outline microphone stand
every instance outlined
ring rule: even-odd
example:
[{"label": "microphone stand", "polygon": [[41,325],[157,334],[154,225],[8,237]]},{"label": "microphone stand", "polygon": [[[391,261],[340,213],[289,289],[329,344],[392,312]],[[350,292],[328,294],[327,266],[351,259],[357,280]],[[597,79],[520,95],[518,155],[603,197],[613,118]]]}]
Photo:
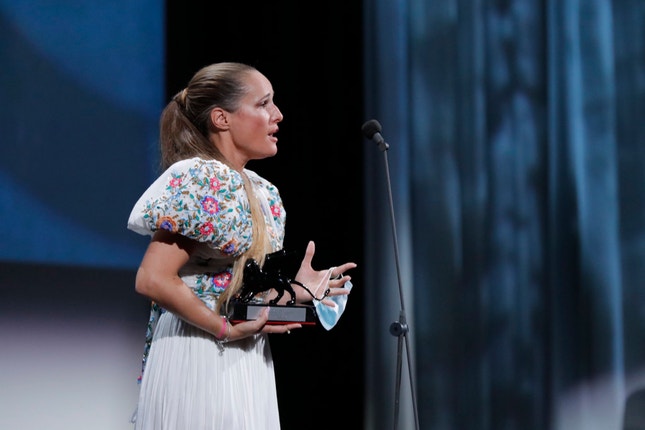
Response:
[{"label": "microphone stand", "polygon": [[380,124],[374,120],[371,121],[377,126],[377,132],[367,134],[373,134],[369,138],[375,140],[379,149],[383,154],[389,201],[392,234],[394,245],[395,260],[400,302],[400,308],[399,319],[391,324],[389,330],[390,334],[397,337],[397,358],[394,413],[394,430],[398,429],[399,416],[402,366],[402,357],[404,342],[405,342],[408,371],[415,424],[415,429],[419,430],[419,424],[415,392],[413,381],[412,368],[410,358],[410,348],[408,335],[409,329],[407,321],[403,294],[397,236],[395,217],[387,152],[389,146],[380,135]]}]

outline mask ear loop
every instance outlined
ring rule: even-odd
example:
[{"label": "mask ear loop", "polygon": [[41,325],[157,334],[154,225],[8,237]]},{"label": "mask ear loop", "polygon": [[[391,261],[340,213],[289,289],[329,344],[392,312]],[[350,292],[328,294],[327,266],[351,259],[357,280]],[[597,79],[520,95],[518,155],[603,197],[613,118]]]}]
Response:
[{"label": "mask ear loop", "polygon": [[[313,292],[306,286],[300,282],[296,280],[291,280],[288,282],[298,285],[304,289],[312,296],[313,300],[320,301],[324,300],[330,294],[329,281],[333,279],[331,276],[333,271],[336,267],[332,267],[328,270],[327,275],[322,281],[316,288],[314,292]],[[316,297],[316,295],[321,288],[323,288],[326,283],[327,287],[324,291],[321,298]],[[339,279],[343,276],[340,273],[335,279]]]}]

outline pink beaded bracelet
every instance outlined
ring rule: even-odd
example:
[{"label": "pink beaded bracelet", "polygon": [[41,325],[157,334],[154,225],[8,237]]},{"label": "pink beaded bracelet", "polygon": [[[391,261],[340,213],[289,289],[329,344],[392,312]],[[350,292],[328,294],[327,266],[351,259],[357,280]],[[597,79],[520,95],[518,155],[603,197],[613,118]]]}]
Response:
[{"label": "pink beaded bracelet", "polygon": [[227,333],[228,320],[226,317],[222,316],[223,325],[219,333],[216,337],[217,340],[221,341],[225,341],[228,339],[228,335],[225,336]]}]

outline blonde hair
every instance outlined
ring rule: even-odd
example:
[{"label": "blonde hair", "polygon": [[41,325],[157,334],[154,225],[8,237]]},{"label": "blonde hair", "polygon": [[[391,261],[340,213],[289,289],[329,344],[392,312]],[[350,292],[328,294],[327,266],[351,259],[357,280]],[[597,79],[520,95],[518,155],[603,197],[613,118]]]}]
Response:
[{"label": "blonde hair", "polygon": [[[186,88],[176,94],[162,112],[160,123],[160,146],[162,171],[179,160],[195,157],[217,160],[232,168],[231,164],[208,138],[211,126],[210,113],[214,108],[218,107],[230,112],[235,112],[239,107],[241,99],[247,91],[244,79],[248,74],[258,70],[253,67],[242,63],[224,62],[210,65],[199,70],[192,78]],[[240,171],[251,210],[252,234],[253,240],[249,249],[233,263],[233,276],[229,285],[218,299],[218,307],[227,306],[229,302],[241,288],[244,269],[247,259],[252,258],[262,265],[265,255],[271,251],[262,211],[250,180],[244,172]]]}]

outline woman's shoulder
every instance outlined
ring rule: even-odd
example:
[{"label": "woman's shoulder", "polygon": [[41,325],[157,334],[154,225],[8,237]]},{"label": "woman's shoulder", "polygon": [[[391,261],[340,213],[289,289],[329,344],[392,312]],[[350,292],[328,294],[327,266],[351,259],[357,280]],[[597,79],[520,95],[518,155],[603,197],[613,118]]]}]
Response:
[{"label": "woman's shoulder", "polygon": [[198,157],[193,157],[179,160],[170,165],[167,169],[178,169],[201,168],[215,168],[230,169],[223,162],[213,159],[206,159]]},{"label": "woman's shoulder", "polygon": [[221,162],[196,158],[191,158],[174,163],[148,188],[134,206],[128,222],[128,228],[140,234],[151,234],[160,229],[178,233],[201,242],[206,242],[213,247],[220,247],[228,249],[227,253],[242,252],[248,247],[251,232],[248,200],[244,191],[241,175]]},{"label": "woman's shoulder", "polygon": [[237,192],[242,190],[243,186],[243,180],[241,174],[220,161],[212,159],[204,159],[195,157],[188,159],[180,160],[168,167],[158,180],[166,182],[171,182],[173,187],[178,185],[182,185],[186,187],[208,188],[212,190],[218,189],[222,190],[225,189],[231,192]]},{"label": "woman's shoulder", "polygon": [[222,162],[214,159],[205,159],[197,157],[180,160],[174,163],[167,168],[165,172],[179,172],[192,173],[194,174],[198,172],[209,173],[216,173],[240,177],[239,173]]},{"label": "woman's shoulder", "polygon": [[249,179],[256,187],[260,187],[271,191],[275,193],[279,193],[277,187],[270,181],[264,177],[260,175],[254,171],[249,169],[244,169],[245,173]]}]

